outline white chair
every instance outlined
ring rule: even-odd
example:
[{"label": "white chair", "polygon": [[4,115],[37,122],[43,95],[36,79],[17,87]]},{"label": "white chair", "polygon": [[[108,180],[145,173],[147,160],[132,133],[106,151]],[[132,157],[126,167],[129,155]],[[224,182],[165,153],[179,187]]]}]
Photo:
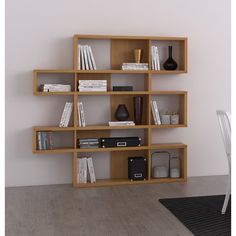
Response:
[{"label": "white chair", "polygon": [[231,117],[230,113],[224,111],[218,110],[216,111],[220,127],[223,140],[227,157],[228,161],[228,166],[229,170],[228,181],[227,190],[225,198],[222,209],[222,214],[225,214],[227,207],[229,199],[231,192]]}]

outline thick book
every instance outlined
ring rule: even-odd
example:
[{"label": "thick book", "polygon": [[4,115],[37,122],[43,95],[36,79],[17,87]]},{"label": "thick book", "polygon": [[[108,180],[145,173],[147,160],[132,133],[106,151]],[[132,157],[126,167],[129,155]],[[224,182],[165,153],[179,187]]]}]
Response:
[{"label": "thick book", "polygon": [[156,101],[153,101],[153,104],[156,116],[157,120],[157,124],[160,125],[161,125],[161,122],[158,108],[157,103]]},{"label": "thick book", "polygon": [[96,181],[95,173],[92,159],[90,156],[89,158],[87,158],[88,169],[89,177],[91,183],[95,183]]},{"label": "thick book", "polygon": [[134,121],[119,121],[111,122],[110,120],[109,125],[110,126],[135,126],[135,125]]},{"label": "thick book", "polygon": [[90,45],[89,47],[89,51],[91,56],[93,68],[95,71],[97,69],[96,66],[95,60],[93,54],[91,47]]},{"label": "thick book", "polygon": [[85,65],[85,70],[89,70],[88,57],[87,58],[86,46],[88,45],[84,45],[83,48],[84,57]]},{"label": "thick book", "polygon": [[88,62],[89,70],[93,70],[92,60],[91,57],[89,49],[89,46],[87,45],[86,44],[85,48],[87,56]]}]

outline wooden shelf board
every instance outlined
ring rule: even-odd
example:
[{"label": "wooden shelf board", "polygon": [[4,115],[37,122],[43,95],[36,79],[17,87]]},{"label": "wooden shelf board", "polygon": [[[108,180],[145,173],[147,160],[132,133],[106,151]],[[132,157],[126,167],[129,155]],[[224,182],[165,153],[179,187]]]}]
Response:
[{"label": "wooden shelf board", "polygon": [[187,73],[187,71],[185,70],[173,70],[175,71],[161,70],[157,71],[153,70],[149,70],[150,73],[153,74],[176,74]]},{"label": "wooden shelf board", "polygon": [[37,132],[38,131],[72,131],[76,129],[73,127],[66,127],[50,126],[36,126],[32,128],[35,129],[33,130]]},{"label": "wooden shelf board", "polygon": [[149,94],[152,95],[183,95],[187,94],[187,91],[171,90],[165,90],[161,91],[163,90],[159,90],[157,91],[150,91]]},{"label": "wooden shelf board", "polygon": [[78,70],[74,72],[77,72],[75,73],[82,74],[148,74],[149,72],[149,70]]},{"label": "wooden shelf board", "polygon": [[100,125],[89,125],[91,126],[81,127],[77,127],[76,130],[81,130],[79,131],[88,130],[105,130],[122,129],[146,129],[150,127],[147,125],[143,125],[127,126],[116,126]]},{"label": "wooden shelf board", "polygon": [[34,95],[39,96],[43,96],[58,95],[73,95],[76,93],[74,92],[35,92]]},{"label": "wooden shelf board", "polygon": [[33,153],[44,154],[49,154],[64,153],[72,153],[76,150],[72,148],[56,148],[58,149],[48,150],[34,150]]},{"label": "wooden shelf board", "polygon": [[136,95],[147,95],[150,93],[147,91],[124,91],[126,92],[122,91],[117,92],[111,91],[107,91],[109,92],[78,92],[78,95],[82,95],[80,96],[85,95],[111,95],[115,96],[118,95],[116,96],[123,95],[131,95],[129,96]]},{"label": "wooden shelf board", "polygon": [[120,147],[104,148],[90,148],[76,149],[76,151],[80,153],[83,152],[104,152],[121,151],[136,151],[143,150],[147,150],[150,148],[147,146],[141,146],[139,147]]},{"label": "wooden shelf board", "polygon": [[99,187],[113,186],[122,185],[127,185],[144,184],[148,184],[161,183],[165,183],[182,182],[186,182],[187,180],[188,179],[180,178],[162,178],[158,179],[155,179],[139,181],[132,181],[128,179],[101,179],[96,181],[96,183],[76,183],[74,187],[84,188]]},{"label": "wooden shelf board", "polygon": [[34,72],[37,73],[75,73],[75,70],[71,69],[35,69]]},{"label": "wooden shelf board", "polygon": [[174,128],[187,127],[187,125],[182,124],[174,125],[170,125],[172,124],[168,125],[150,125],[150,128],[155,129],[170,128]]},{"label": "wooden shelf board", "polygon": [[80,39],[126,39],[130,40],[134,39],[135,40],[165,40],[169,41],[173,40],[174,41],[178,41],[187,40],[187,38],[185,37],[172,37],[152,36],[133,36],[115,35],[83,35],[77,34],[73,36],[76,37]]},{"label": "wooden shelf board", "polygon": [[150,148],[151,150],[156,149],[173,149],[186,148],[187,146],[186,144],[182,143],[155,143],[157,144],[152,144]]}]

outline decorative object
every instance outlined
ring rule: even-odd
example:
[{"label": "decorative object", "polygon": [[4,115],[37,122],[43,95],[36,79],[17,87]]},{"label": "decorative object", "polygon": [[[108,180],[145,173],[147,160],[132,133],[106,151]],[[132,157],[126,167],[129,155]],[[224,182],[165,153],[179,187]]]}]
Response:
[{"label": "decorative object", "polygon": [[147,177],[147,158],[143,157],[128,157],[128,177],[131,181],[136,180],[145,180]]},{"label": "decorative object", "polygon": [[143,97],[139,96],[135,96],[133,99],[134,109],[134,122],[136,125],[140,125],[142,122],[143,105]]},{"label": "decorative object", "polygon": [[154,168],[153,166],[153,170],[152,177],[155,178],[167,178],[168,176],[168,171],[167,167],[163,166],[155,166]]},{"label": "decorative object", "polygon": [[115,118],[119,121],[126,121],[129,117],[129,113],[127,109],[125,104],[119,104],[116,110],[115,114]]},{"label": "decorative object", "polygon": [[135,63],[140,63],[141,62],[142,50],[143,49],[134,49],[134,55]]},{"label": "decorative object", "polygon": [[160,199],[159,201],[193,233],[191,234],[197,236],[210,235],[231,235],[231,199],[229,202],[229,206],[225,214],[221,214],[221,205],[224,200],[225,195],[216,195],[212,196],[202,196],[174,198]]},{"label": "decorative object", "polygon": [[168,46],[169,51],[169,55],[168,59],[164,62],[163,66],[165,70],[175,70],[177,69],[177,65],[176,61],[172,58],[172,46]]},{"label": "decorative object", "polygon": [[163,125],[167,124],[166,125],[170,124],[170,118],[171,116],[167,114],[162,114],[161,117],[161,124]]},{"label": "decorative object", "polygon": [[172,114],[170,117],[170,123],[173,125],[175,125],[179,124],[179,115],[177,114]]},{"label": "decorative object", "polygon": [[[155,178],[166,178],[170,176],[170,164],[171,156],[169,152],[167,151],[155,151],[157,152],[153,152],[151,156],[153,163],[153,158],[155,158],[158,162],[158,164],[152,168],[152,177]],[[167,154],[168,156],[168,158],[161,156],[159,155],[161,154]]]},{"label": "decorative object", "polygon": [[173,178],[179,178],[180,176],[180,162],[179,157],[171,157],[170,162],[170,177]]}]

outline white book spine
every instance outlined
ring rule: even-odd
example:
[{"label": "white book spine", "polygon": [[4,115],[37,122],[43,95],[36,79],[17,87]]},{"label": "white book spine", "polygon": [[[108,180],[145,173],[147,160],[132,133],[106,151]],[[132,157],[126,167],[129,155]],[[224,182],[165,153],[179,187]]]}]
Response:
[{"label": "white book spine", "polygon": [[157,70],[160,70],[160,64],[159,51],[157,45],[156,47],[156,60],[157,66]]},{"label": "white book spine", "polygon": [[91,156],[90,158],[87,158],[88,169],[89,173],[90,181],[91,183],[95,183],[96,181],[95,173],[93,163]]},{"label": "white book spine", "polygon": [[93,69],[96,70],[96,65],[92,51],[91,46],[89,46],[89,50],[91,57],[92,61]]},{"label": "white book spine", "polygon": [[77,183],[81,183],[81,159],[79,158],[77,158]]},{"label": "white book spine", "polygon": [[157,122],[158,125],[161,125],[161,122],[158,108],[156,101],[153,101],[154,109],[156,114]]},{"label": "white book spine", "polygon": [[79,105],[80,105],[80,111],[81,119],[82,127],[85,127],[86,123],[85,122],[85,116],[84,111],[83,104],[81,101]]},{"label": "white book spine", "polygon": [[69,127],[68,126],[70,119],[73,107],[73,103],[69,103],[69,106],[67,114],[65,121],[65,127]]},{"label": "white book spine", "polygon": [[81,127],[81,121],[80,110],[79,103],[78,101],[77,106],[78,120],[79,127]]},{"label": "white book spine", "polygon": [[151,47],[152,63],[152,70],[156,69],[154,67],[154,46]]},{"label": "white book spine", "polygon": [[66,104],[65,104],[61,118],[61,120],[59,126],[60,127],[64,127],[65,120],[68,108],[68,104],[69,105],[66,101]]},{"label": "white book spine", "polygon": [[37,138],[38,150],[42,150],[42,143],[41,132],[37,132]]},{"label": "white book spine", "polygon": [[81,51],[81,60],[82,64],[81,62],[82,68],[81,66],[82,70],[85,70],[85,64],[84,51],[84,46],[80,45]]},{"label": "white book spine", "polygon": [[154,67],[156,71],[157,69],[157,47],[154,46]]},{"label": "white book spine", "polygon": [[89,70],[89,66],[88,61],[86,49],[87,45],[84,45],[83,48],[84,55],[85,63],[85,69],[88,70]]},{"label": "white book spine", "polygon": [[89,69],[92,70],[93,70],[92,60],[91,57],[89,49],[89,47],[90,46],[86,45],[86,52],[88,60]]},{"label": "white book spine", "polygon": [[82,158],[82,181],[83,183],[87,183],[87,158]]},{"label": "white book spine", "polygon": [[78,45],[78,70],[81,70],[81,54],[80,56],[81,51],[80,48],[81,50],[80,45]]},{"label": "white book spine", "polygon": [[153,101],[150,101],[152,112],[153,117],[154,121],[154,124],[157,125],[157,119],[154,108]]}]

